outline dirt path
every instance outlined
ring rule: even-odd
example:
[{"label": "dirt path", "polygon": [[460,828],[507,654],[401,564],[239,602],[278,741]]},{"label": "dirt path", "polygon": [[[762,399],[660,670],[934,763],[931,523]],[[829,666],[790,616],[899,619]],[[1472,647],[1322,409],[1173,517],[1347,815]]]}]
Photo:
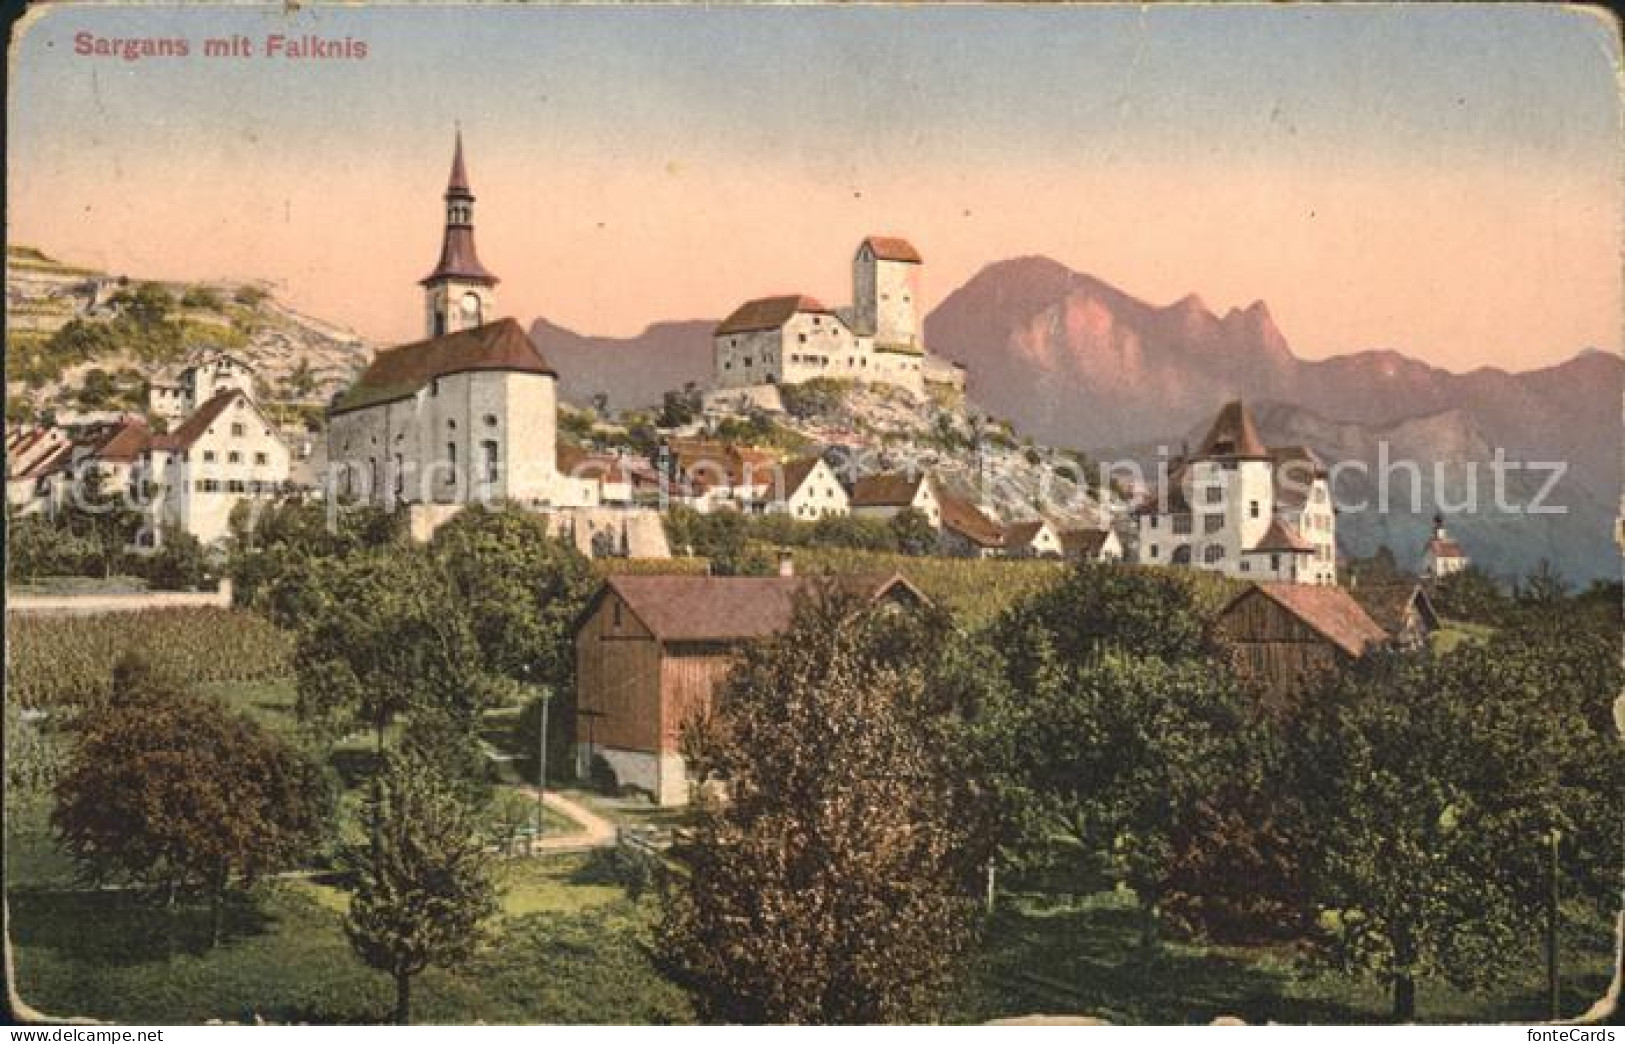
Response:
[{"label": "dirt path", "polygon": [[[566,834],[549,835],[530,843],[530,854],[545,854],[580,851],[613,846],[617,840],[617,829],[614,824],[571,799],[550,790],[543,795],[544,804],[574,822],[581,830]],[[522,786],[514,789],[534,799],[536,792],[534,787]]]}]

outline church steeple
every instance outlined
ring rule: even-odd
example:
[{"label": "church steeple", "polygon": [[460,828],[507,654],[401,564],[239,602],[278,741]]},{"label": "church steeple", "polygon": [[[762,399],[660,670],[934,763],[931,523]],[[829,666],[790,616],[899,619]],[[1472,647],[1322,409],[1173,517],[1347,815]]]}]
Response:
[{"label": "church steeple", "polygon": [[433,337],[480,325],[490,320],[494,297],[492,289],[500,281],[480,262],[475,246],[473,220],[474,196],[469,186],[460,127],[456,133],[453,161],[445,195],[445,222],[440,257],[435,269],[421,281],[427,300],[428,335]]}]

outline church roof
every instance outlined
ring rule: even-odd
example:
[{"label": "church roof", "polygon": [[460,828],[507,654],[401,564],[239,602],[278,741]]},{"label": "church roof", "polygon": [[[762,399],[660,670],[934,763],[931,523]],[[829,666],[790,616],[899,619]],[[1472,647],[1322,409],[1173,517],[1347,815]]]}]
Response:
[{"label": "church roof", "polygon": [[328,412],[332,415],[410,397],[435,378],[472,371],[498,371],[558,376],[516,320],[507,318],[447,335],[379,351],[355,384],[340,395]]},{"label": "church roof", "polygon": [[794,315],[800,313],[831,314],[831,310],[818,300],[807,295],[793,294],[756,299],[743,304],[721,322],[715,329],[715,335],[721,335],[778,329]]},{"label": "church roof", "polygon": [[661,641],[722,641],[765,638],[788,629],[793,619],[797,596],[813,596],[823,584],[871,601],[878,601],[900,591],[923,603],[928,599],[901,574],[886,576],[804,577],[725,577],[684,575],[612,576],[599,591],[618,594],[637,618]]},{"label": "church roof", "polygon": [[922,263],[923,259],[914,246],[905,239],[899,237],[881,236],[868,236],[863,243],[868,246],[877,259],[913,263]]},{"label": "church roof", "polygon": [[1426,543],[1425,551],[1430,554],[1436,559],[1445,558],[1465,558],[1465,553],[1457,542],[1449,538],[1434,537]]},{"label": "church roof", "polygon": [[447,197],[460,196],[472,197],[464,161],[462,137],[459,129],[456,133],[454,156],[446,193]]},{"label": "church roof", "polygon": [[445,230],[441,253],[435,269],[419,281],[422,286],[445,278],[454,278],[490,286],[496,285],[500,280],[484,267],[477,254],[472,226],[464,225],[448,225]]},{"label": "church roof", "polygon": [[1242,401],[1237,400],[1224,404],[1195,456],[1199,458],[1251,459],[1269,459],[1271,454],[1259,436],[1254,420]]}]

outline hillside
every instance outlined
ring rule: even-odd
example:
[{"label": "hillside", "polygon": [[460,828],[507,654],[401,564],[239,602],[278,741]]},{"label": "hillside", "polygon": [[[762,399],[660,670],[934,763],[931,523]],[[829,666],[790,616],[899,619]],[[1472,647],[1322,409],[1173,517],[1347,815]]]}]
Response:
[{"label": "hillside", "polygon": [[145,381],[203,347],[232,351],[256,368],[263,401],[288,404],[308,413],[316,411],[363,366],[374,346],[346,329],[296,312],[276,299],[262,284],[219,281],[195,284],[151,281],[64,264],[29,246],[7,247],[6,270],[8,374],[8,416],[18,420],[50,408],[60,416],[102,410],[141,409],[145,403]]}]

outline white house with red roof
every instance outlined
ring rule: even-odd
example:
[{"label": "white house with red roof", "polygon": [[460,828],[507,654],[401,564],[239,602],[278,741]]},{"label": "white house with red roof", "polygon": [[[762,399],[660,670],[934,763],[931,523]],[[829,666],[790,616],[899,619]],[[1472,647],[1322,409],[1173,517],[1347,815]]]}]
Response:
[{"label": "white house with red roof", "polygon": [[789,294],[760,298],[744,303],[716,326],[714,333],[714,386],[720,389],[799,383],[823,377],[891,384],[922,396],[928,383],[964,388],[964,370],[926,352],[920,313],[921,255],[908,241],[897,237],[869,236],[859,245],[853,260],[853,305],[838,310],[804,294]]},{"label": "white house with red roof", "polygon": [[1304,446],[1266,447],[1245,404],[1238,399],[1223,406],[1197,452],[1172,466],[1166,484],[1150,492],[1139,507],[1139,560],[1144,564],[1190,566],[1250,580],[1325,585],[1336,584],[1336,529],[1327,471],[1315,455]]},{"label": "white house with red roof", "polygon": [[1466,569],[1470,565],[1470,560],[1459,544],[1447,532],[1442,516],[1435,515],[1431,536],[1424,549],[1419,573],[1424,580],[1438,580]]},{"label": "white house with red roof", "polygon": [[207,546],[228,537],[232,512],[243,501],[267,501],[289,490],[293,454],[272,423],[242,388],[230,387],[217,393],[170,433],[146,436],[134,477],[140,488],[140,498],[161,525],[185,530]]}]

